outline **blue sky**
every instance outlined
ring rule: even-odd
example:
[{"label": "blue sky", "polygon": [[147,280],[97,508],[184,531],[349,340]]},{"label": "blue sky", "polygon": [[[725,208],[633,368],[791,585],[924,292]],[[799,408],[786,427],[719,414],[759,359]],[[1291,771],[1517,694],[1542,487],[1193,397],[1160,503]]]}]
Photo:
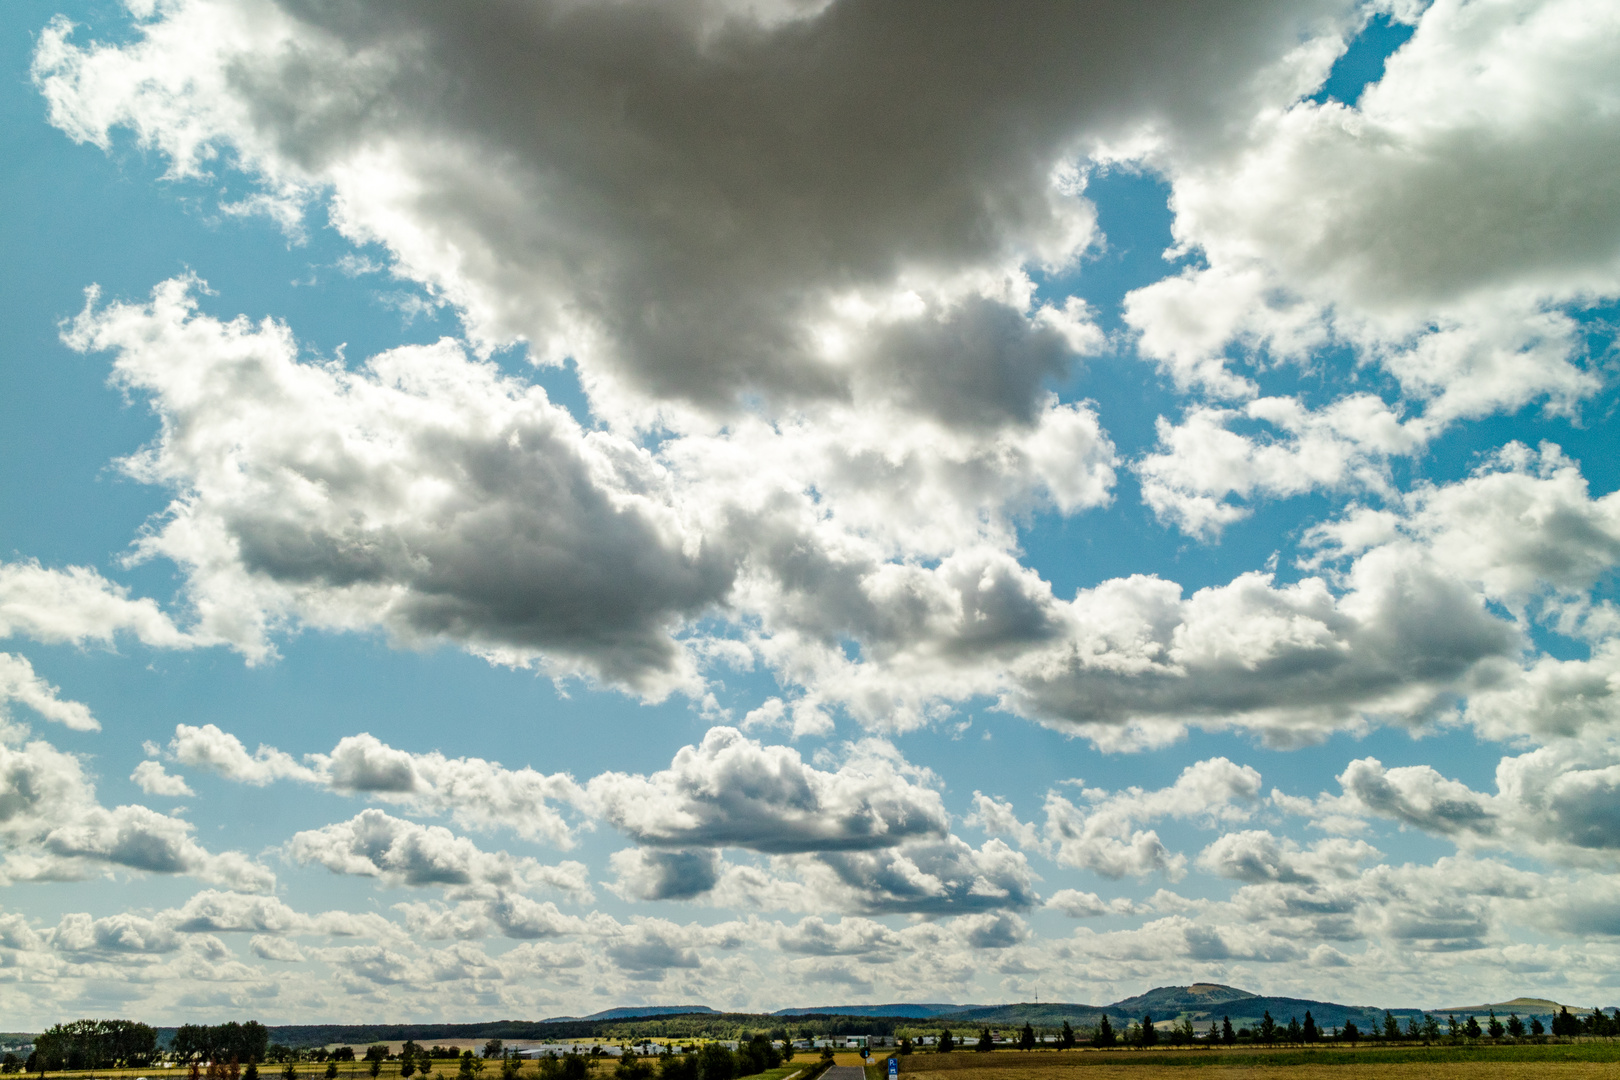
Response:
[{"label": "blue sky", "polygon": [[1430,1007],[1486,995],[1608,1001],[1614,965],[1620,518],[1612,410],[1620,241],[1607,114],[1620,32],[1613,13],[1585,3],[1249,5],[1124,18],[1099,35],[1073,9],[1031,10],[987,45],[972,25],[890,27],[867,4],[490,6],[469,22],[356,0],[317,14],[273,0],[68,4],[28,0],[7,8],[0,103],[8,149],[0,359],[0,707],[5,713],[0,995],[20,1026],[95,1013],[168,1021],[537,1017],[676,1000],[747,1009],[868,1000],[1112,1000],[1157,985],[1210,979],[1264,992]]}]

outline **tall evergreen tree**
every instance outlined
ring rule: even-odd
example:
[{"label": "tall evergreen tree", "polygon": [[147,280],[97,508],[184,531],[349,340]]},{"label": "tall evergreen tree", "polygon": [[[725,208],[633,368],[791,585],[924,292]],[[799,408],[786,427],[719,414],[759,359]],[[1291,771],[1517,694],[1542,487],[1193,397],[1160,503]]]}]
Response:
[{"label": "tall evergreen tree", "polygon": [[1306,1043],[1313,1043],[1320,1040],[1321,1034],[1315,1022],[1311,1012],[1307,1009],[1301,1033],[1302,1041]]},{"label": "tall evergreen tree", "polygon": [[942,1029],[938,1041],[937,1048],[937,1052],[942,1053],[952,1053],[955,1047],[955,1041],[949,1029]]},{"label": "tall evergreen tree", "polygon": [[1267,1009],[1263,1014],[1259,1030],[1259,1038],[1263,1043],[1270,1044],[1275,1041],[1277,1031],[1275,1022]]},{"label": "tall evergreen tree", "polygon": [[1092,1041],[1093,1046],[1099,1048],[1108,1048],[1116,1045],[1117,1037],[1106,1014],[1103,1014],[1093,1034]]},{"label": "tall evergreen tree", "polygon": [[1231,1023],[1229,1016],[1224,1016],[1221,1027],[1221,1041],[1228,1046],[1236,1043],[1236,1035]]},{"label": "tall evergreen tree", "polygon": [[1068,1020],[1066,1018],[1063,1022],[1059,1045],[1061,1049],[1072,1049],[1076,1044],[1076,1036]]},{"label": "tall evergreen tree", "polygon": [[982,1030],[977,1044],[975,1048],[976,1052],[990,1052],[994,1050],[994,1040],[990,1029],[986,1026]]},{"label": "tall evergreen tree", "polygon": [[1031,1024],[1026,1022],[1020,1034],[1020,1038],[1019,1045],[1020,1049],[1027,1051],[1035,1049],[1036,1043],[1036,1036]]},{"label": "tall evergreen tree", "polygon": [[1505,1033],[1504,1025],[1501,1022],[1495,1015],[1493,1009],[1489,1012],[1486,1030],[1489,1036],[1493,1039],[1501,1039]]},{"label": "tall evergreen tree", "polygon": [[1393,1042],[1400,1038],[1400,1030],[1399,1023],[1390,1011],[1386,1010],[1384,1015],[1383,1026],[1383,1036],[1386,1041]]},{"label": "tall evergreen tree", "polygon": [[1149,1047],[1155,1045],[1157,1041],[1157,1036],[1151,1014],[1145,1014],[1141,1026],[1140,1042],[1143,1047]]},{"label": "tall evergreen tree", "polygon": [[1302,1036],[1302,1029],[1297,1017],[1291,1016],[1289,1022],[1287,1030],[1287,1038],[1290,1043],[1299,1043],[1303,1041]]}]

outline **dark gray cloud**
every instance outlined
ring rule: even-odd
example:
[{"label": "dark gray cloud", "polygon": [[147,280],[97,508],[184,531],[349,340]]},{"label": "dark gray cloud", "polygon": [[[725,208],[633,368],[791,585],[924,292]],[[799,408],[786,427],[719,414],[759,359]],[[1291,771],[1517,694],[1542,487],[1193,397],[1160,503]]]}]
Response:
[{"label": "dark gray cloud", "polygon": [[722,862],[718,851],[713,849],[677,850],[633,849],[613,854],[611,862],[617,876],[613,889],[628,900],[686,900],[708,893],[719,881]]}]

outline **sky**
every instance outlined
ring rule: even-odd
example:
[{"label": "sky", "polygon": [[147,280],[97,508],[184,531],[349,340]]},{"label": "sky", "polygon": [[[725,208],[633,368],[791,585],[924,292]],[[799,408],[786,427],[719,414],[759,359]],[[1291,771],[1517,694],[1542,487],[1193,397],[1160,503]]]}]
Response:
[{"label": "sky", "polygon": [[754,1010],[891,1001],[1111,1001],[1160,985],[1215,981],[1262,993],[1429,1009],[1523,995],[1609,1005],[1620,968],[1620,448],[1614,435],[1620,270],[1620,8],[1593,0],[1288,0],[970,5],[863,0],[12,0],[0,22],[0,230],[0,1011],[24,1030],[80,1016],[267,1023],[534,1019],[639,1003]]}]

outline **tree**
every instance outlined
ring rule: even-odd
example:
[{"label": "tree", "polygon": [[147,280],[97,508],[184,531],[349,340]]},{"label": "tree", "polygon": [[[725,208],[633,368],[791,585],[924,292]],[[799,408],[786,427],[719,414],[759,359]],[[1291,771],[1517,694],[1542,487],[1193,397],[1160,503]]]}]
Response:
[{"label": "tree", "polygon": [[1478,1039],[1482,1034],[1482,1030],[1475,1016],[1470,1015],[1465,1024],[1463,1030],[1466,1037],[1470,1039]]},{"label": "tree", "polygon": [[[914,1051],[914,1046],[912,1040],[908,1037],[904,1037],[899,1038],[898,1047],[899,1054],[903,1056],[912,1054]],[[792,1056],[792,1047],[791,1042],[784,1046],[784,1061],[790,1061]]]},{"label": "tree", "polygon": [[259,1080],[259,1073],[257,1064],[250,1061],[245,1068],[242,1075],[242,1080]]},{"label": "tree", "polygon": [[[383,1060],[379,1058],[370,1059],[369,1068],[369,1075],[374,1078],[379,1077],[382,1069]],[[334,1065],[331,1075],[335,1078],[336,1070]]]},{"label": "tree", "polygon": [[1489,1036],[1493,1039],[1501,1039],[1505,1033],[1504,1025],[1501,1022],[1494,1014],[1494,1010],[1490,1010],[1488,1016],[1488,1021],[1486,1026],[1486,1030]]},{"label": "tree", "polygon": [[1031,1024],[1026,1022],[1020,1034],[1019,1048],[1026,1051],[1033,1050],[1036,1045],[1036,1038],[1035,1033]]},{"label": "tree", "polygon": [[459,1075],[464,1078],[472,1077],[474,1073],[474,1055],[470,1048],[462,1052],[460,1059],[459,1068]]},{"label": "tree", "polygon": [[1263,1014],[1258,1036],[1262,1042],[1269,1044],[1274,1042],[1276,1038],[1276,1024],[1267,1009]]},{"label": "tree", "polygon": [[[781,1054],[783,1062],[791,1062],[795,1054],[794,1041],[790,1038],[784,1038]],[[906,1054],[912,1053],[910,1039],[901,1039],[901,1053]]]},{"label": "tree", "polygon": [[1452,1040],[1456,1040],[1460,1038],[1462,1029],[1460,1023],[1454,1013],[1447,1016],[1448,1035]]},{"label": "tree", "polygon": [[1063,1023],[1060,1038],[1059,1047],[1064,1050],[1071,1049],[1076,1045],[1076,1039],[1075,1034],[1068,1020],[1066,1018]]},{"label": "tree", "polygon": [[290,1059],[286,1061],[282,1074],[283,1080],[298,1080],[296,1065],[294,1060]]},{"label": "tree", "polygon": [[640,1056],[627,1051],[620,1056],[615,1066],[614,1075],[615,1080],[649,1080],[653,1074],[653,1067]]},{"label": "tree", "polygon": [[1341,1034],[1342,1039],[1353,1044],[1360,1040],[1361,1033],[1357,1025],[1352,1021],[1347,1019]]},{"label": "tree", "polygon": [[1299,1043],[1303,1041],[1301,1025],[1296,1017],[1291,1016],[1290,1018],[1286,1036],[1290,1043]]},{"label": "tree", "polygon": [[1390,1011],[1386,1010],[1384,1015],[1383,1026],[1383,1036],[1386,1041],[1393,1042],[1398,1040],[1401,1034],[1399,1023]]},{"label": "tree", "polygon": [[[1236,1041],[1236,1034],[1232,1026],[1229,1016],[1224,1016],[1221,1027],[1221,1041],[1227,1045],[1233,1045]],[[1307,1023],[1309,1023],[1309,1013],[1307,1013]]]},{"label": "tree", "polygon": [[94,1069],[120,1065],[142,1068],[156,1057],[156,1031],[147,1025],[127,1020],[85,1020],[52,1026],[35,1038],[35,1065],[41,1069]]},{"label": "tree", "polygon": [[483,1058],[490,1059],[503,1056],[503,1040],[494,1037],[486,1042],[483,1049]]},{"label": "tree", "polygon": [[718,1043],[705,1043],[696,1056],[697,1080],[732,1080],[737,1074],[737,1057],[726,1047]]},{"label": "tree", "polygon": [[325,1075],[326,1080],[335,1080],[338,1074],[337,1063],[333,1060],[328,1060]]},{"label": "tree", "polygon": [[1537,1017],[1532,1016],[1530,1024],[1530,1032],[1532,1036],[1540,1037],[1544,1035],[1546,1030],[1541,1020]]},{"label": "tree", "polygon": [[1514,1013],[1510,1013],[1510,1016],[1506,1025],[1506,1031],[1509,1036],[1518,1039],[1523,1038],[1526,1033],[1524,1022]]},{"label": "tree", "polygon": [[366,1062],[379,1062],[385,1060],[389,1055],[389,1050],[386,1044],[379,1043],[368,1046],[363,1059]]},{"label": "tree", "polygon": [[976,1052],[990,1052],[994,1050],[994,1041],[990,1028],[986,1027],[982,1029],[978,1042],[975,1047]]},{"label": "tree", "polygon": [[1424,1013],[1423,1038],[1429,1042],[1437,1042],[1440,1037],[1440,1027],[1438,1018],[1431,1014]]},{"label": "tree", "polygon": [[1405,1034],[1409,1040],[1416,1041],[1423,1037],[1423,1031],[1416,1014],[1408,1017],[1407,1027]]},{"label": "tree", "polygon": [[417,1068],[415,1054],[407,1048],[402,1048],[400,1059],[400,1075],[402,1080],[406,1080],[414,1074]]},{"label": "tree", "polygon": [[1552,1024],[1552,1035],[1561,1037],[1578,1035],[1579,1031],[1579,1022],[1569,1011],[1567,1005],[1561,1007],[1560,1012],[1553,1017]]},{"label": "tree", "polygon": [[1109,1048],[1116,1045],[1117,1037],[1105,1013],[1101,1018],[1097,1027],[1094,1031],[1092,1038],[1093,1046],[1099,1048]]},{"label": "tree", "polygon": [[1157,1034],[1155,1030],[1151,1014],[1146,1014],[1142,1020],[1140,1038],[1140,1043],[1144,1048],[1157,1044]]},{"label": "tree", "polygon": [[[521,1069],[521,1060],[514,1051],[511,1055],[503,1055],[501,1071],[502,1080],[517,1080]],[[653,1068],[645,1063],[640,1076],[645,1077],[651,1076]]]},{"label": "tree", "polygon": [[955,1047],[955,1042],[949,1029],[942,1029],[938,1041],[936,1049],[938,1053],[951,1053]]}]

